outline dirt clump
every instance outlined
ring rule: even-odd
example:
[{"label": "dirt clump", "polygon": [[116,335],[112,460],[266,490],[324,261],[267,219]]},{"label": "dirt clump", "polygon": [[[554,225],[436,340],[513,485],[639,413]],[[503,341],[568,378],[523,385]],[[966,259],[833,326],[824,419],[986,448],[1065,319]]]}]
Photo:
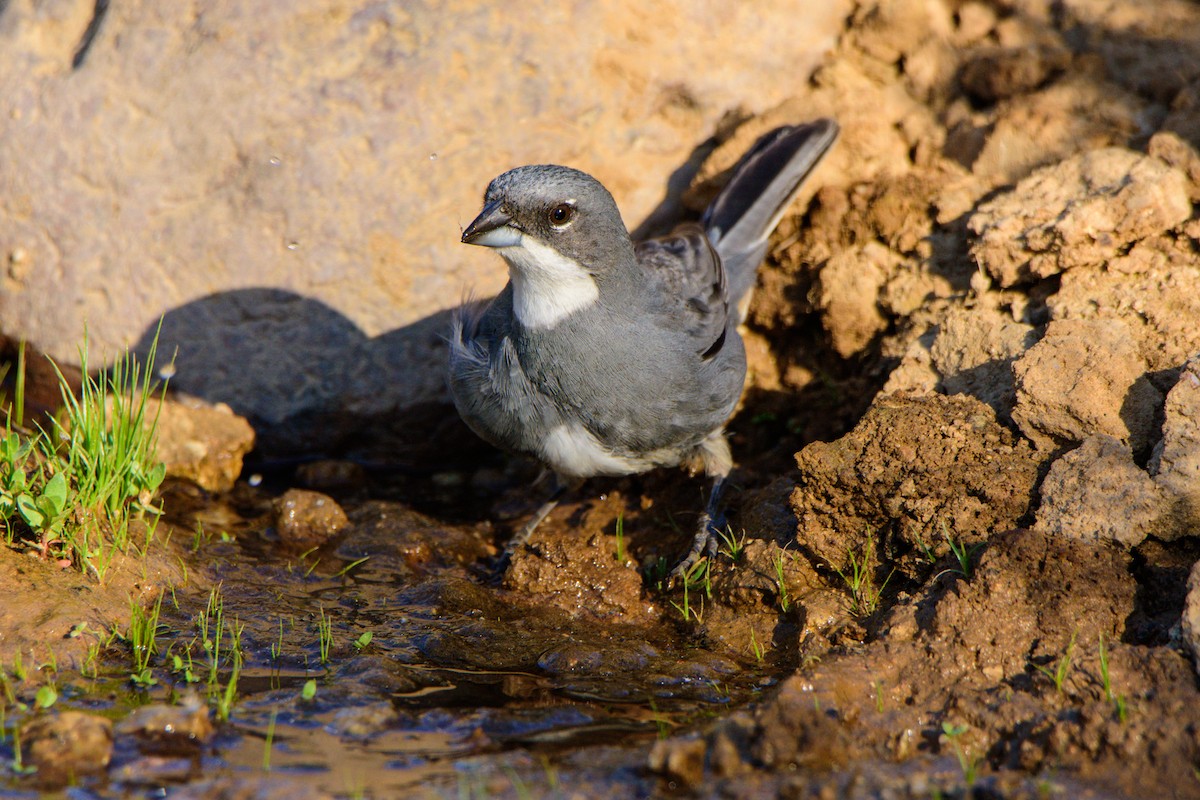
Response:
[{"label": "dirt clump", "polygon": [[[846,131],[800,216],[781,225],[781,242],[765,266],[749,319],[778,363],[770,392],[790,392],[801,409],[817,381],[835,385],[863,415],[804,425],[794,471],[745,496],[740,523],[807,561],[814,587],[789,614],[802,632],[794,641],[797,670],[763,706],[801,686],[845,739],[860,745],[854,757],[914,765],[923,782],[876,765],[856,785],[834,766],[822,782],[798,780],[751,754],[770,738],[747,714],[656,748],[651,767],[714,795],[750,796],[725,782],[727,752],[763,787],[800,794],[833,785],[846,797],[987,791],[1006,797],[1038,796],[1040,780],[1071,794],[1200,796],[1189,773],[1200,751],[1192,720],[1200,702],[1193,671],[1196,629],[1200,436],[1196,436],[1200,304],[1200,123],[1195,42],[1200,13],[1192,3],[1028,2],[951,4],[872,0],[858,4],[841,43],[797,100],[744,123],[700,170],[697,197],[749,136],[803,110],[837,116]],[[809,627],[807,611],[823,617],[830,592],[844,599],[822,628]],[[737,747],[722,743],[716,732],[737,727]],[[791,523],[794,544],[779,532]]]},{"label": "dirt clump", "polygon": [[970,252],[973,258],[1002,288],[1042,279],[1073,268],[1102,266],[1136,242],[1170,230],[1190,219],[1192,210],[1186,175],[1158,158],[1114,147],[1090,151],[1032,173],[1013,189],[980,206],[968,222],[975,240]]},{"label": "dirt clump", "polygon": [[1147,451],[1163,396],[1147,377],[1148,366],[1133,342],[1127,326],[1115,320],[1054,320],[1045,329],[1043,337],[1012,365],[1017,392],[1013,418],[1023,434],[1039,448],[1051,452],[1076,445],[1091,434],[1103,433],[1115,437],[1143,454]]},{"label": "dirt clump", "polygon": [[874,543],[874,555],[912,571],[923,561],[947,552],[950,538],[970,545],[984,540],[994,531],[1016,526],[1027,514],[1038,478],[1039,460],[1028,444],[997,423],[993,410],[971,397],[935,395],[920,397],[893,395],[879,397],[853,432],[833,442],[811,444],[797,455],[798,473],[791,503],[798,522],[796,539],[803,553],[844,573]]},{"label": "dirt clump", "polygon": [[1040,490],[1041,500],[1034,529],[1050,535],[1063,536],[1097,543],[1115,541],[1129,547],[1138,546],[1150,533],[1162,537],[1174,532],[1164,520],[1171,507],[1167,493],[1135,462],[1128,444],[1106,434],[1095,434],[1053,462]]}]

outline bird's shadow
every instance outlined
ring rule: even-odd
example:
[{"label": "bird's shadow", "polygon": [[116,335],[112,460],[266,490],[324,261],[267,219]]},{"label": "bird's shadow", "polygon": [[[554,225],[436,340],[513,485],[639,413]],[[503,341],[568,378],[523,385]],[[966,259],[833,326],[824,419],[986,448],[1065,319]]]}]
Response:
[{"label": "bird's shadow", "polygon": [[[144,362],[157,335],[157,372],[168,375],[170,390],[224,405],[248,419],[256,431],[256,454],[268,460],[306,459],[358,452],[364,458],[388,461],[400,468],[412,468],[435,456],[431,469],[454,459],[458,449],[471,449],[466,431],[452,412],[444,382],[445,338],[449,330],[452,310],[441,310],[375,337],[367,336],[353,321],[320,300],[276,288],[247,288],[214,293],[167,311],[160,323],[146,329],[132,351]],[[448,450],[438,442],[443,436],[456,445]]]},{"label": "bird's shadow", "polygon": [[[259,287],[216,292],[167,311],[159,325],[148,326],[132,350],[144,360],[158,335],[158,366],[171,362],[171,389],[213,403],[222,403],[249,420],[257,433],[256,454],[268,460],[287,460],[351,454],[405,469],[433,470],[477,458],[482,447],[454,415],[445,386],[446,338],[450,330],[452,309],[444,309],[372,338],[350,319],[320,300],[282,289]],[[631,234],[637,241],[667,232],[688,214],[682,199],[704,161],[720,141],[717,135],[697,145],[666,181],[662,199]]]}]

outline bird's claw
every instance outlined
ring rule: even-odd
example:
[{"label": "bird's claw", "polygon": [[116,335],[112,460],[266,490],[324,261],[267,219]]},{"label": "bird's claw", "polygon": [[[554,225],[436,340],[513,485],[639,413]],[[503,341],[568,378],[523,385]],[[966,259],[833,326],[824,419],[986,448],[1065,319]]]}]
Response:
[{"label": "bird's claw", "polygon": [[702,517],[700,526],[694,537],[690,550],[668,575],[668,585],[674,585],[676,581],[683,580],[687,577],[702,558],[713,559],[717,553],[719,544],[719,532],[714,526],[710,515],[706,513]]}]

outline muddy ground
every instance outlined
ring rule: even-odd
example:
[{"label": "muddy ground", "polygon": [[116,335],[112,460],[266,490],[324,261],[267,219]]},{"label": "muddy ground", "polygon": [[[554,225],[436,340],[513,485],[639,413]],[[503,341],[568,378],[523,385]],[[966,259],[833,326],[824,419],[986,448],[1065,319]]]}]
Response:
[{"label": "muddy ground", "polygon": [[[182,565],[163,631],[181,653],[214,585],[241,618],[247,671],[231,719],[164,754],[147,728],[118,721],[85,780],[101,796],[128,796],[164,785],[176,796],[391,795],[545,797],[688,795],[706,797],[1200,797],[1200,700],[1194,651],[1200,644],[1200,491],[1200,151],[1200,5],[1189,1],[860,2],[834,54],[789,104],[755,118],[730,117],[684,198],[691,211],[702,207],[740,152],[772,125],[831,114],[844,130],[807,203],[784,221],[760,280],[746,333],[753,371],[743,407],[729,427],[738,466],[729,500],[730,546],[689,589],[660,587],[661,566],[683,552],[702,499],[700,483],[671,473],[589,483],[556,511],[501,577],[494,568],[498,546],[540,502],[533,466],[486,451],[443,408],[420,426],[366,427],[340,458],[293,465],[259,454],[245,473],[265,476],[261,485],[176,482],[165,496],[173,535],[158,557]],[[76,689],[74,707],[121,720],[138,704],[176,704],[186,685],[163,656],[156,688],[130,689],[118,640],[90,688]],[[274,771],[259,768],[269,723],[280,730]],[[322,659],[314,632],[326,616],[333,621],[333,654]],[[315,700],[297,694],[310,676],[322,678]],[[23,726],[55,714],[8,711]],[[13,791],[29,790],[40,778],[11,775]]]}]

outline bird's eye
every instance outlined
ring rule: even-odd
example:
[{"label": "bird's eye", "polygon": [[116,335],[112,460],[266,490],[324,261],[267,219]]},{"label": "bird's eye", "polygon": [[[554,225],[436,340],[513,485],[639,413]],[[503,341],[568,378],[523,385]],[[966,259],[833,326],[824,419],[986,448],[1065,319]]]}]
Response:
[{"label": "bird's eye", "polygon": [[551,208],[548,212],[548,218],[551,224],[556,227],[564,227],[573,219],[575,212],[575,208],[569,203],[563,203]]}]

